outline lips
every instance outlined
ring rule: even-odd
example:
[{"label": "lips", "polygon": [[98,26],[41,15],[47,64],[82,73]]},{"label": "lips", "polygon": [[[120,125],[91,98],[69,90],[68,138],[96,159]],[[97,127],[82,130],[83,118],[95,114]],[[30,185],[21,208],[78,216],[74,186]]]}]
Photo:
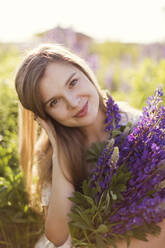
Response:
[{"label": "lips", "polygon": [[86,115],[88,111],[88,100],[83,107],[75,116],[76,117],[82,117]]}]

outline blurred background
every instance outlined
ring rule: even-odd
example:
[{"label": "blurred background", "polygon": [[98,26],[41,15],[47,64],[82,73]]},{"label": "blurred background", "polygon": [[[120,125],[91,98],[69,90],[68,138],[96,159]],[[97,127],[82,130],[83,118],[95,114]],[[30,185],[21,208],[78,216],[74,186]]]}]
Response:
[{"label": "blurred background", "polygon": [[18,160],[18,101],[14,87],[14,75],[27,50],[31,49],[41,43],[58,43],[63,44],[68,47],[86,60],[95,73],[102,88],[109,89],[112,95],[116,101],[121,100],[127,101],[132,106],[142,109],[148,96],[152,95],[155,88],[159,85],[165,86],[165,1],[163,0],[90,0],[59,0],[36,1],[28,0],[8,0],[0,1],[0,248],[32,248],[43,232],[43,219],[42,214],[30,207],[23,179]]}]

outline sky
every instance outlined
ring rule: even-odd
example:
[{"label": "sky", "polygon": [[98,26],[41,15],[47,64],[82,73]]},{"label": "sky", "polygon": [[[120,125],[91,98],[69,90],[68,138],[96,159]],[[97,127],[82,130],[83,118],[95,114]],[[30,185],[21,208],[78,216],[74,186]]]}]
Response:
[{"label": "sky", "polygon": [[25,41],[31,38],[33,34],[45,31],[55,27],[58,25],[62,27],[72,27],[75,31],[84,33],[99,41],[110,40],[114,40],[124,42],[151,43],[152,42],[165,41],[165,0],[0,0],[0,42],[20,42]]}]

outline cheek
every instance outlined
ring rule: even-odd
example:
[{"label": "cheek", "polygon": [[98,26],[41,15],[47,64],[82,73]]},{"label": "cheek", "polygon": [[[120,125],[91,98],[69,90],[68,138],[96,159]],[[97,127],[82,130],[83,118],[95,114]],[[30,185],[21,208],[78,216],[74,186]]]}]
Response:
[{"label": "cheek", "polygon": [[89,88],[89,92],[91,92],[91,94],[97,96],[98,94],[97,90],[93,84],[91,82],[88,87]]},{"label": "cheek", "polygon": [[95,87],[93,87],[95,86],[91,87],[91,95],[93,99],[93,100],[97,106],[99,103],[99,95]]},{"label": "cheek", "polygon": [[52,108],[51,112],[50,110],[48,114],[54,119],[57,121],[61,121],[59,120],[64,121],[67,119],[67,114],[65,109],[61,108],[58,109],[60,110],[53,110]]},{"label": "cheek", "polygon": [[66,121],[68,118],[66,113],[61,111],[59,112],[61,113],[55,114],[54,115],[54,119],[56,119],[58,121]]}]

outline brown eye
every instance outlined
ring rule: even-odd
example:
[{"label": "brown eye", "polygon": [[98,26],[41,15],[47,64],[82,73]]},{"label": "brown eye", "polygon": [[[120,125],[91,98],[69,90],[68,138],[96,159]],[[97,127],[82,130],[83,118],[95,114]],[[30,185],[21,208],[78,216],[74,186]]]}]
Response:
[{"label": "brown eye", "polygon": [[72,87],[76,85],[78,81],[78,79],[74,79],[74,81],[73,79],[69,85],[70,86]]},{"label": "brown eye", "polygon": [[50,107],[52,107],[57,104],[58,100],[57,102],[57,99],[55,99],[50,103]]}]

